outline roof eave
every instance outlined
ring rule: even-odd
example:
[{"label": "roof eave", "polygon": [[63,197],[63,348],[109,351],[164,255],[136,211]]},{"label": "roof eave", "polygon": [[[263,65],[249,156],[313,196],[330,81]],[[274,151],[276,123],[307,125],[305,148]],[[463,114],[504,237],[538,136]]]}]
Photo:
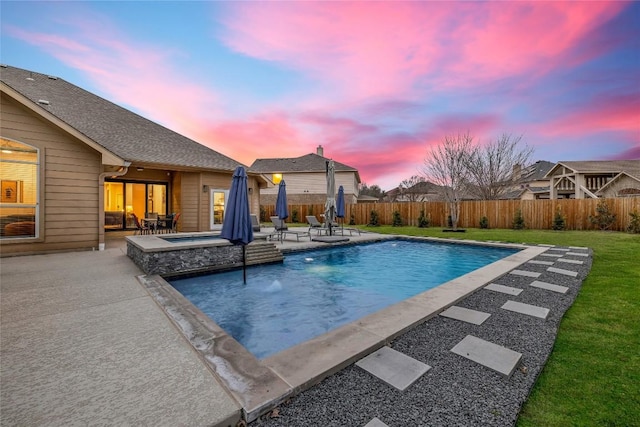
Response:
[{"label": "roof eave", "polygon": [[131,163],[118,156],[91,139],[81,132],[56,116],[36,104],[31,100],[0,80],[0,91],[10,97],[29,110],[43,119],[84,143],[95,150],[101,153],[102,165],[123,166],[127,166]]}]

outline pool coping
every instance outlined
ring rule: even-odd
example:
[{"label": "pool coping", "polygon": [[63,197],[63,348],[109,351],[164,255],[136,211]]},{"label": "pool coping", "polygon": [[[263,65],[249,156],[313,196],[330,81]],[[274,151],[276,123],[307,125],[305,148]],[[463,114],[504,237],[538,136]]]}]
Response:
[{"label": "pool coping", "polygon": [[[522,249],[516,253],[376,312],[262,360],[258,359],[177,291],[159,275],[141,275],[138,279],[194,348],[215,376],[242,408],[243,416],[247,422],[251,422],[267,411],[277,406],[289,397],[313,386],[322,380],[390,342],[397,337],[519,266],[549,249],[545,246],[407,236],[385,235],[376,235],[356,242],[360,243],[394,239],[402,239],[471,245],[504,247]],[[312,249],[325,246],[312,242],[295,248],[281,249],[283,253]]]}]

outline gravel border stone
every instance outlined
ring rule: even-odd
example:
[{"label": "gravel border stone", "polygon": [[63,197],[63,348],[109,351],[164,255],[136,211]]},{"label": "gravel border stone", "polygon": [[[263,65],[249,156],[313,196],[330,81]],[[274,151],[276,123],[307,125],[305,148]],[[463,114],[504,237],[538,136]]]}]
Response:
[{"label": "gravel border stone", "polygon": [[[481,289],[455,305],[492,314],[482,325],[475,325],[441,316],[435,316],[394,340],[389,347],[433,367],[403,392],[353,364],[322,381],[317,385],[293,397],[272,412],[252,422],[249,427],[294,426],[364,426],[376,417],[388,426],[507,426],[515,424],[520,410],[553,349],[559,324],[564,314],[573,303],[591,267],[593,254],[589,248],[583,248],[588,257],[575,256],[585,264],[562,264],[563,268],[577,272],[577,278],[546,271],[547,266],[525,263],[517,268],[521,270],[542,273],[538,278],[506,274],[492,282],[524,290],[517,296]],[[452,348],[468,334],[522,353],[522,360],[512,375],[507,377],[451,352]],[[540,319],[500,308],[508,299],[550,309],[547,319]],[[528,285],[536,280],[568,287],[565,295]],[[572,252],[564,252],[563,256],[571,260]],[[540,257],[536,260],[549,261],[548,257]]]}]

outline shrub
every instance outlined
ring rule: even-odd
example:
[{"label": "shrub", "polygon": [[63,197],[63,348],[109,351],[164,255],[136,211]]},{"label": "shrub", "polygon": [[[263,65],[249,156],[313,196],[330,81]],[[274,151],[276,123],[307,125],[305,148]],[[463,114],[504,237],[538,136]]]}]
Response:
[{"label": "shrub", "polygon": [[266,222],[266,209],[262,206],[260,206],[260,221],[262,222]]},{"label": "shrub", "polygon": [[552,226],[552,229],[555,230],[560,231],[565,229],[566,228],[565,219],[560,210],[558,209],[555,214]]},{"label": "shrub", "polygon": [[297,209],[293,209],[292,211],[292,215],[291,220],[293,223],[297,223],[299,222],[298,211]]},{"label": "shrub", "polygon": [[355,220],[355,215],[353,214],[351,214],[350,217],[349,225],[356,225]]},{"label": "shrub", "polygon": [[373,209],[370,213],[370,221],[368,225],[371,226],[379,226],[379,222],[378,213],[374,210]]},{"label": "shrub", "polygon": [[425,216],[425,212],[424,209],[422,209],[418,218],[418,227],[421,228],[425,228],[429,227],[430,222],[429,218]]},{"label": "shrub", "polygon": [[402,220],[401,215],[399,211],[394,211],[392,215],[393,215],[392,225],[393,227],[397,227],[402,226]]},{"label": "shrub", "polygon": [[631,217],[631,219],[627,229],[628,232],[637,234],[640,233],[640,214],[636,211],[628,213]]},{"label": "shrub", "polygon": [[521,230],[525,228],[525,223],[524,219],[522,215],[521,209],[518,209],[515,214],[513,219],[512,228],[516,230]]},{"label": "shrub", "polygon": [[484,216],[480,218],[479,227],[482,229],[488,229],[489,227],[488,217]]},{"label": "shrub", "polygon": [[589,215],[589,221],[593,224],[597,226],[601,230],[608,230],[615,221],[616,214],[611,213],[609,206],[605,200],[601,200],[598,204],[596,208],[596,215]]}]

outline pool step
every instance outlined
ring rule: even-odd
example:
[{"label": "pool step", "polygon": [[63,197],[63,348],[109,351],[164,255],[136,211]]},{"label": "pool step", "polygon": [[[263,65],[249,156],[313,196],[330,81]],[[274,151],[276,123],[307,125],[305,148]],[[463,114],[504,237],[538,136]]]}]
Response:
[{"label": "pool step", "polygon": [[282,252],[278,249],[274,243],[268,242],[254,242],[246,247],[246,261],[247,265],[251,265],[271,263],[282,262],[284,258]]}]

